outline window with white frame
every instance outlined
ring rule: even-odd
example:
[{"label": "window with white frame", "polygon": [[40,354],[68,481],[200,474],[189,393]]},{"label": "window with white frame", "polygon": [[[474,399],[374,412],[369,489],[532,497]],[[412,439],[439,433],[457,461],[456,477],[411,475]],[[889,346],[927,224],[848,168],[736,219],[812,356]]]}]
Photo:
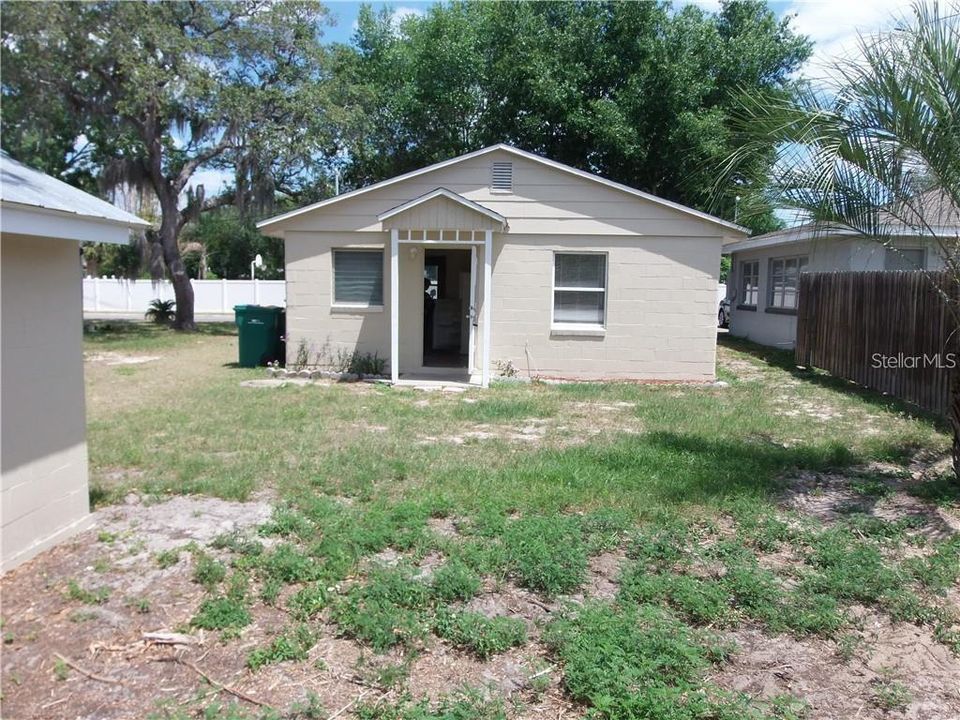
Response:
[{"label": "window with white frame", "polygon": [[808,258],[804,256],[777,258],[770,260],[770,270],[768,300],[768,306],[775,309],[796,310],[799,285],[799,274],[808,266]]},{"label": "window with white frame", "polygon": [[606,295],[606,255],[599,253],[554,253],[554,282],[553,323],[564,325],[569,324],[603,326],[605,319]]},{"label": "window with white frame", "polygon": [[756,260],[752,261],[745,261],[740,263],[740,294],[741,300],[740,305],[748,307],[756,307],[759,300],[759,261]]},{"label": "window with white frame", "polygon": [[366,307],[383,306],[383,250],[333,250],[333,299],[335,305]]},{"label": "window with white frame", "polygon": [[911,248],[905,247],[888,247],[885,251],[885,269],[892,271],[912,271],[925,269],[925,252],[924,248],[915,247]]}]

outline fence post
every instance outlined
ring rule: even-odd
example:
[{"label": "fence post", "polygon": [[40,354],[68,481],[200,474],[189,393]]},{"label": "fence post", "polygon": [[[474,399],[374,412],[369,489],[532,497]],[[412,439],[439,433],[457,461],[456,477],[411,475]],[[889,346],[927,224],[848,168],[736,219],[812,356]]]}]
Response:
[{"label": "fence post", "polygon": [[259,280],[255,277],[253,281],[254,285],[254,304],[259,306],[260,302],[260,293]]},{"label": "fence post", "polygon": [[100,308],[100,302],[99,281],[99,277],[95,277],[93,280],[94,288],[94,310],[99,312]]}]

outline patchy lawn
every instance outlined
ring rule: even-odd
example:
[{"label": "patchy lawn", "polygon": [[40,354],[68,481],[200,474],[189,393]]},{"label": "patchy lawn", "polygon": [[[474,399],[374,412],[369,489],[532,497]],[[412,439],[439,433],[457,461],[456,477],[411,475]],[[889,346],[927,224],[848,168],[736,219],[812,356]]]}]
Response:
[{"label": "patchy lawn", "polygon": [[[98,505],[96,528],[3,577],[3,717],[341,718],[396,720],[589,717],[608,718],[954,718],[960,715],[960,503],[943,458],[949,439],[934,421],[824,375],[792,371],[788,356],[729,341],[720,348],[719,374],[728,387],[512,384],[460,393],[426,392],[370,384],[246,385],[264,372],[236,368],[236,338],[228,325],[187,336],[141,325],[112,325],[87,335],[87,376],[92,494]],[[143,641],[143,632],[179,633],[176,645]]]}]

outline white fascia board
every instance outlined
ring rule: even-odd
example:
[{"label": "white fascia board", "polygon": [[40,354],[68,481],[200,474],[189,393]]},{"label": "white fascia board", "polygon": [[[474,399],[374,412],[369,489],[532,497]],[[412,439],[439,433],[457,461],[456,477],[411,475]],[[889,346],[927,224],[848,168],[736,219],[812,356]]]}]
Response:
[{"label": "white fascia board", "polygon": [[3,203],[0,207],[0,233],[60,239],[85,242],[93,242],[125,245],[129,243],[131,228],[128,224],[110,220],[81,216],[70,213],[32,207],[19,206]]},{"label": "white fascia board", "polygon": [[750,230],[736,224],[680,204],[656,196],[596,175],[505,144],[498,144],[453,158],[312,204],[257,223],[257,228],[264,229],[306,213],[397,183],[496,151],[501,151],[539,163],[552,168],[626,193],[722,227],[739,235],[748,235]]}]

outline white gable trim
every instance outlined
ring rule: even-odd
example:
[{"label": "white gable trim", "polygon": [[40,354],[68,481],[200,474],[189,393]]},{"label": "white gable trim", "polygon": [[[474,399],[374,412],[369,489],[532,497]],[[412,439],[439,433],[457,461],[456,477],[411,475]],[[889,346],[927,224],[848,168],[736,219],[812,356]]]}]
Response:
[{"label": "white gable trim", "polygon": [[397,183],[471,159],[497,151],[501,151],[531,160],[555,169],[626,193],[728,229],[747,236],[750,232],[745,228],[711,215],[598,176],[505,144],[497,144],[413,171],[288,212],[257,223],[257,228],[266,229],[298,216],[359,195]]},{"label": "white gable trim", "polygon": [[377,219],[381,222],[434,199],[438,197],[442,197],[498,222],[505,226],[507,222],[504,216],[484,206],[446,188],[439,187],[432,191],[406,202],[379,215]]}]

